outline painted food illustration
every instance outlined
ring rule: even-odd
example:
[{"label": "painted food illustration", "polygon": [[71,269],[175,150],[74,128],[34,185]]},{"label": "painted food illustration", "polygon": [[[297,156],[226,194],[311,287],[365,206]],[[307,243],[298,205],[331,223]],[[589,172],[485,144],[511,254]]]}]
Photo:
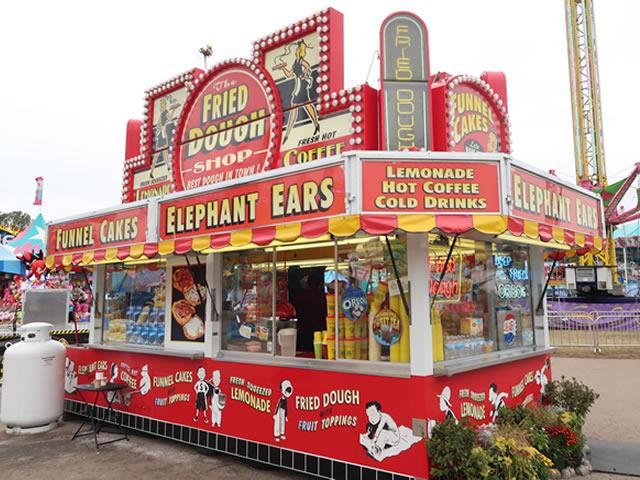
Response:
[{"label": "painted food illustration", "polygon": [[182,293],[186,291],[194,285],[194,280],[192,275],[188,268],[179,268],[174,271],[173,276],[173,288],[177,290]]},{"label": "painted food illustration", "polygon": [[183,326],[187,324],[195,313],[195,309],[190,303],[185,300],[179,300],[174,302],[172,306],[172,312],[175,319],[179,324]]},{"label": "painted food illustration", "polygon": [[194,268],[182,267],[176,268],[172,276],[173,284],[172,309],[171,307],[173,318],[175,323],[172,329],[174,340],[202,341],[205,331],[205,324],[203,319],[205,314],[205,304],[207,296],[207,291],[206,286],[197,281],[204,278],[204,266],[199,266]]}]

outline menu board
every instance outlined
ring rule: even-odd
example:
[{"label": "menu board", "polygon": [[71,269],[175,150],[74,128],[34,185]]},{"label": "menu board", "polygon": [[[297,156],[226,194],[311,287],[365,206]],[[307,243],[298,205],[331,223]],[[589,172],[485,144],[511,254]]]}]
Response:
[{"label": "menu board", "polygon": [[204,342],[206,306],[208,294],[206,283],[206,265],[180,265],[173,267],[171,278],[171,295],[170,299],[171,309],[171,340],[186,342]]}]

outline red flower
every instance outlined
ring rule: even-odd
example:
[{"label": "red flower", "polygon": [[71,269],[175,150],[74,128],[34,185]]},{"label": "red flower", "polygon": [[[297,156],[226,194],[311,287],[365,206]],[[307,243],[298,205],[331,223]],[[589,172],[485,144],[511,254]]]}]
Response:
[{"label": "red flower", "polygon": [[545,429],[549,435],[553,437],[558,436],[562,436],[567,447],[578,444],[580,441],[579,437],[572,429],[565,425],[546,426]]}]

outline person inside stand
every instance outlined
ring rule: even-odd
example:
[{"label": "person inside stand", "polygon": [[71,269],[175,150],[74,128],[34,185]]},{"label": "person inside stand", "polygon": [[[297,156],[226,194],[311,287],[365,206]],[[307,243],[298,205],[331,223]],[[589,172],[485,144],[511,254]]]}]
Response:
[{"label": "person inside stand", "polygon": [[298,321],[297,344],[297,350],[305,352],[313,352],[313,336],[315,331],[321,331],[326,329],[326,318],[327,312],[326,299],[324,289],[324,268],[311,269],[303,275],[299,282],[300,288],[296,291],[292,301],[295,308]]}]

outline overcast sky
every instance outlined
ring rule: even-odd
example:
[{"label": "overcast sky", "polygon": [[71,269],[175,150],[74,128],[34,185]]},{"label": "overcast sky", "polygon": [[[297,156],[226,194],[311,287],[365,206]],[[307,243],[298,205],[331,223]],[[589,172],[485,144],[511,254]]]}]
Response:
[{"label": "overcast sky", "polygon": [[[230,57],[249,57],[253,40],[330,5],[345,15],[345,88],[364,82],[378,41],[379,23],[392,11],[409,10],[421,16],[429,28],[431,71],[479,75],[483,70],[503,70],[507,75],[514,157],[544,169],[555,168],[563,178],[574,179],[574,162],[563,0],[519,1],[440,1],[426,0],[395,2],[244,1],[113,1],[107,2],[30,1],[4,2],[0,23],[0,52],[2,60],[0,79],[0,156],[1,164],[0,211],[19,209],[35,214],[38,208],[32,206],[36,176],[45,176],[43,212],[47,221],[119,204],[127,119],[141,118],[144,90],[202,63],[198,48],[211,42],[216,62]],[[610,182],[619,179],[640,158],[635,149],[637,114],[640,107],[636,89],[627,85],[639,75],[637,20],[640,16],[640,1],[595,0],[607,166]],[[377,66],[368,80],[377,87]]]}]

